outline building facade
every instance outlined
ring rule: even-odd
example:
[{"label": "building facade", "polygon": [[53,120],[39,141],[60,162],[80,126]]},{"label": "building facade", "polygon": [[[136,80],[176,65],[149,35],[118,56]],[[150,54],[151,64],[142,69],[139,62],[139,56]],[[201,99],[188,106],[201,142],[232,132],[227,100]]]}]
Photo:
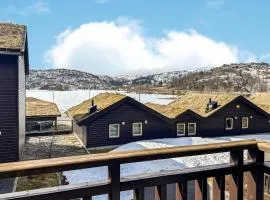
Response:
[{"label": "building facade", "polygon": [[25,140],[25,75],[28,74],[29,69],[27,39],[27,35],[26,26],[6,23],[1,23],[0,26],[0,162],[19,161],[21,153]]}]

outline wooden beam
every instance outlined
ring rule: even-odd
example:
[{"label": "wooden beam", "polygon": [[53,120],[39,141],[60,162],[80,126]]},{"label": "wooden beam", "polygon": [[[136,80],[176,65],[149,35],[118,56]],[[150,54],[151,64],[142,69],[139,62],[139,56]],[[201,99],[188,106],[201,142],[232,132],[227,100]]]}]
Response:
[{"label": "wooden beam", "polygon": [[187,192],[188,194],[187,186],[187,182],[179,182],[181,183],[176,183],[176,200],[187,200]]},{"label": "wooden beam", "polygon": [[207,182],[207,178],[201,178],[203,179],[199,179],[194,181],[195,183],[194,182],[195,190],[195,198],[193,199],[198,200],[207,200],[207,193],[208,187]]},{"label": "wooden beam", "polygon": [[140,189],[135,189],[134,192],[134,200],[144,200],[145,198],[145,192],[144,188],[138,188]]},{"label": "wooden beam", "polygon": [[218,175],[220,176],[213,177],[213,200],[224,200],[225,198],[225,176],[223,175]]},{"label": "wooden beam", "polygon": [[155,200],[167,200],[167,185],[160,185],[156,187],[155,190]]},{"label": "wooden beam", "polygon": [[[229,190],[230,200],[239,200],[243,199],[243,171],[239,170],[235,173],[232,173],[232,174],[228,176],[229,182]],[[243,150],[237,150],[235,151],[231,151],[230,154],[230,159],[231,163],[240,169],[241,166],[243,166]]]},{"label": "wooden beam", "polygon": [[153,160],[187,156],[206,154],[222,152],[226,152],[232,150],[241,149],[245,149],[257,147],[257,142],[254,140],[245,140],[247,141],[227,142],[215,144],[187,146],[181,147],[174,147],[142,150],[122,152],[116,152],[104,153],[88,155],[65,157],[65,159],[61,158],[56,158],[37,160],[8,163],[0,164],[0,178],[4,178],[21,176],[25,176],[43,173],[50,173],[71,170],[108,165],[110,162],[117,161],[121,164],[125,163],[147,161]]},{"label": "wooden beam", "polygon": [[270,153],[270,142],[258,142],[257,145],[258,149],[261,151]]},{"label": "wooden beam", "polygon": [[120,200],[120,163],[116,161],[112,162],[111,162],[109,166],[109,177],[111,181],[111,187],[112,185],[111,191],[109,195],[109,199],[112,200]]}]

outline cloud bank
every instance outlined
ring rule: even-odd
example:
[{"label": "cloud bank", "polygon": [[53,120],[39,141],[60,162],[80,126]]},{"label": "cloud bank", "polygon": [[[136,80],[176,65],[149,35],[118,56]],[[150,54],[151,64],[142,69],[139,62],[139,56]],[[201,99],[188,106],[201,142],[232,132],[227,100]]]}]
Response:
[{"label": "cloud bank", "polygon": [[92,22],[86,23],[75,29],[66,29],[56,37],[56,43],[47,52],[45,58],[49,64],[58,68],[70,68],[87,71],[96,74],[102,74],[115,75],[134,71],[174,69],[180,70],[216,66],[228,63],[233,63],[239,61],[238,55],[239,51],[236,47],[221,41],[216,41],[193,30],[179,32],[171,30],[164,32],[162,36],[157,38],[144,36],[143,32],[144,28],[139,21],[125,18],[121,18],[114,21]]}]

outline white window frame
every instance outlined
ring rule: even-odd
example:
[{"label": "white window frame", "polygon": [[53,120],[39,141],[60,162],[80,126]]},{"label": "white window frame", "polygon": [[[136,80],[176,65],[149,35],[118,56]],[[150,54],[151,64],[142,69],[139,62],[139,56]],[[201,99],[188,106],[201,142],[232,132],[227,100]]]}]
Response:
[{"label": "white window frame", "polygon": [[[184,136],[185,134],[185,123],[177,123],[176,127],[177,125],[177,136]],[[183,133],[179,133],[178,125],[179,127],[179,125],[183,125]]]},{"label": "white window frame", "polygon": [[[249,117],[242,117],[241,120],[241,125],[242,129],[248,129],[249,127]],[[243,126],[243,119],[247,119],[247,126]]]},{"label": "white window frame", "polygon": [[[135,136],[142,136],[143,132],[143,123],[141,122],[134,122],[136,123],[132,123],[132,135]],[[140,134],[135,134],[134,131],[134,126],[137,125],[140,124],[140,128],[141,126],[140,130]]]},{"label": "white window frame", "polygon": [[[234,119],[232,117],[229,117],[225,118],[225,129],[228,130],[233,130],[234,124]],[[227,122],[226,124],[227,120],[231,120],[231,128],[227,128]]]},{"label": "white window frame", "polygon": [[[193,123],[188,123],[188,135],[196,135],[196,130],[197,130],[196,126],[196,122],[191,122]],[[190,125],[194,125],[194,132],[191,133],[190,130]]]},{"label": "white window frame", "polygon": [[[120,124],[109,124],[109,138],[119,138],[120,136]],[[111,131],[110,127],[113,126],[114,126],[117,125],[118,127],[118,135],[111,135],[110,129]]]}]

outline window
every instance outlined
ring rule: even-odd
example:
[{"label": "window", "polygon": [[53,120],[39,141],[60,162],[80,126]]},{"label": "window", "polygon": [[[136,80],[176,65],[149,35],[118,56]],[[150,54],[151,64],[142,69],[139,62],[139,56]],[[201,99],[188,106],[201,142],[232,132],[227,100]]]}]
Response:
[{"label": "window", "polygon": [[232,130],[233,128],[233,118],[226,118],[225,127],[226,130]]},{"label": "window", "polygon": [[109,124],[109,138],[118,138],[119,137],[120,129],[120,125],[118,124]]},{"label": "window", "polygon": [[195,135],[196,133],[196,123],[188,123],[188,135]]},{"label": "window", "polygon": [[248,128],[249,124],[249,118],[247,117],[242,117],[242,129],[244,129]]},{"label": "window", "polygon": [[185,135],[185,123],[178,123],[177,126],[177,136],[181,136]]},{"label": "window", "polygon": [[133,136],[141,136],[142,134],[142,123],[140,122],[138,123],[133,123],[133,129],[132,130]]}]

